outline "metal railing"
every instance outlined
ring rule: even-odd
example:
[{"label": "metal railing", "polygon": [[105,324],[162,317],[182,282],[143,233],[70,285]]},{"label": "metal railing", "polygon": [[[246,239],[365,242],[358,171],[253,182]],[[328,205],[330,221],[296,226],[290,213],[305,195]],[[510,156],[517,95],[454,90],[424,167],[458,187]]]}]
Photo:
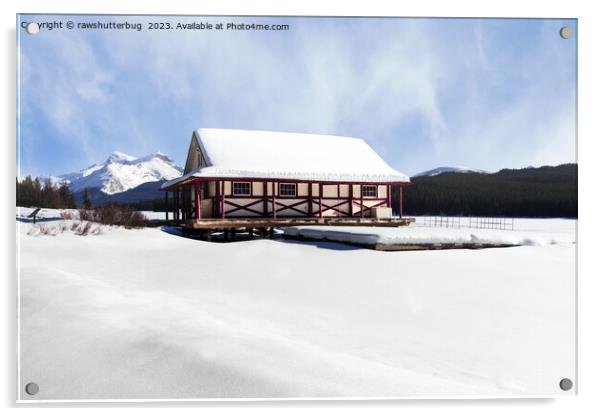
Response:
[{"label": "metal railing", "polygon": [[514,218],[496,217],[461,217],[439,216],[425,216],[421,217],[416,217],[415,226],[449,228],[469,228],[486,229],[509,230],[514,230]]}]

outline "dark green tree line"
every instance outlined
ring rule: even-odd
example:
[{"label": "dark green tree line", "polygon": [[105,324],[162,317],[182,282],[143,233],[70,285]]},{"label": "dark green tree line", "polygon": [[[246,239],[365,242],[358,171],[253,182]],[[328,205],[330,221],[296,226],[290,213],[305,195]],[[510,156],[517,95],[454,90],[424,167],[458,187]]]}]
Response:
[{"label": "dark green tree line", "polygon": [[[446,173],[429,177],[416,177],[411,179],[413,185],[404,189],[403,195],[404,215],[492,216],[511,217],[577,217],[577,164],[566,164],[553,167],[546,166],[538,168],[505,169],[493,174],[463,173]],[[393,201],[398,201],[398,192],[394,189]],[[393,206],[397,211],[399,206]]]},{"label": "dark green tree line", "polygon": [[17,206],[32,207],[38,207],[62,209],[67,208],[76,208],[74,197],[67,184],[63,183],[59,185],[53,185],[49,178],[43,182],[38,178],[32,179],[31,176],[26,176],[22,181],[16,180],[16,202]]}]

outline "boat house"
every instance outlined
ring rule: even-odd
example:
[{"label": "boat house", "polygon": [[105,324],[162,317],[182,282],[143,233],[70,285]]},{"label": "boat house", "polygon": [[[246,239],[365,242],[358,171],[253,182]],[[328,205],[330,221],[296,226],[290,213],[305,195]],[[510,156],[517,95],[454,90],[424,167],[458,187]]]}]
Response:
[{"label": "boat house", "polygon": [[334,136],[278,132],[202,128],[193,132],[189,148],[183,176],[164,183],[161,188],[165,195],[167,209],[172,211],[174,219],[193,229],[226,228],[245,219],[256,226],[260,223],[268,226],[288,224],[335,223],[346,224],[371,222],[380,224],[404,222],[402,216],[392,218],[392,188],[398,187],[400,211],[403,188],[410,184],[408,176],[393,169],[362,139]]}]

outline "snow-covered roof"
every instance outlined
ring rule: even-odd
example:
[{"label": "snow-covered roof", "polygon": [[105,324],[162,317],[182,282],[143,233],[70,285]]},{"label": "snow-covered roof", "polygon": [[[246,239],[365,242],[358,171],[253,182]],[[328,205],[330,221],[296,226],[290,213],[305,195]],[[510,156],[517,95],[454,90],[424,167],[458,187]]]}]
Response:
[{"label": "snow-covered roof", "polygon": [[195,131],[193,137],[197,142],[208,165],[190,172],[181,177],[165,183],[162,188],[167,188],[179,182],[192,177],[205,178],[246,178],[346,182],[370,182],[374,183],[395,182],[409,182],[408,176],[390,167],[363,139],[337,136],[281,132],[202,128]]}]

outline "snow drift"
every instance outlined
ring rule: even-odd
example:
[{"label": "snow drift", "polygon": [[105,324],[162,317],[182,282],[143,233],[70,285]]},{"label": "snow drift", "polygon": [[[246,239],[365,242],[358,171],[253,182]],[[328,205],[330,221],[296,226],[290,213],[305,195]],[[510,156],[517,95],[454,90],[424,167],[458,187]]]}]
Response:
[{"label": "snow drift", "polygon": [[[20,389],[34,379],[41,389],[36,396],[21,395],[21,400],[205,398],[410,397],[484,396],[489,397],[571,395],[557,388],[560,378],[575,378],[575,245],[563,243],[488,250],[459,250],[382,253],[330,243],[306,243],[266,240],[221,244],[185,239],[158,229],[128,230],[110,227],[101,235],[81,236],[66,231],[54,237],[30,237],[25,209],[18,218],[20,298]],[[528,225],[529,234],[538,227],[573,240],[575,220],[543,220],[535,226]],[[44,225],[61,221],[57,213],[45,212]]]}]

